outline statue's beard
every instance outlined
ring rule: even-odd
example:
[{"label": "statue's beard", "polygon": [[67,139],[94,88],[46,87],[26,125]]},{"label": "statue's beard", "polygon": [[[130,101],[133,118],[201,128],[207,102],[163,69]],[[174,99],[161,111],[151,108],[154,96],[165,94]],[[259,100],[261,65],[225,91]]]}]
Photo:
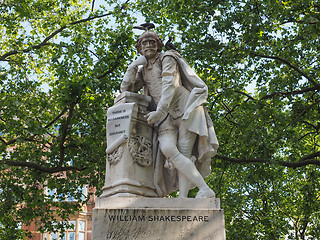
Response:
[{"label": "statue's beard", "polygon": [[152,58],[156,55],[157,51],[154,49],[146,49],[143,54],[144,56],[148,58]]}]

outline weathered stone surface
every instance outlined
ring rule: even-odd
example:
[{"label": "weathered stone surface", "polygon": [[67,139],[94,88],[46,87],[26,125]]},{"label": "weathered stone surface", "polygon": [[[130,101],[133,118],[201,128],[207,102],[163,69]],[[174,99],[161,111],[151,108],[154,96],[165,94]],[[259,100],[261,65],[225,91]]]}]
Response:
[{"label": "weathered stone surface", "polygon": [[178,199],[156,198],[105,198],[99,200],[93,214],[93,240],[100,240],[114,239],[119,240],[131,240],[135,239],[142,240],[192,240],[225,240],[224,214],[219,205],[219,199]]}]

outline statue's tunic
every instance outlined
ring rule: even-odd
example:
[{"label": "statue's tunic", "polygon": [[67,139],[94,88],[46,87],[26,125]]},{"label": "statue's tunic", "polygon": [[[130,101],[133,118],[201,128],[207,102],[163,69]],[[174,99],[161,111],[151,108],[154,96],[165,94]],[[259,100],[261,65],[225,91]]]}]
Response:
[{"label": "statue's tunic", "polygon": [[152,61],[149,61],[147,66],[139,69],[136,80],[136,85],[139,86],[142,84],[145,88],[154,101],[157,106],[157,109],[160,109],[165,112],[169,112],[170,116],[174,119],[176,119],[184,114],[185,105],[190,93],[182,84],[180,75],[177,63],[175,59],[171,56],[167,56],[166,54],[158,54],[156,58]]}]

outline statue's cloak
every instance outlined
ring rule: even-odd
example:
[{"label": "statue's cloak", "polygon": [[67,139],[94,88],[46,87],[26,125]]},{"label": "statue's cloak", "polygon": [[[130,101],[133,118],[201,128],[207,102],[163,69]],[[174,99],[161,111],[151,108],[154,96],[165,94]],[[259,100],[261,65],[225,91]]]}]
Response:
[{"label": "statue's cloak", "polygon": [[[208,89],[206,85],[198,76],[181,55],[177,51],[171,50],[161,55],[161,60],[167,56],[173,57],[177,62],[179,69],[182,84],[186,89],[190,91],[190,94],[187,101],[182,119],[185,123],[188,130],[197,134],[198,136],[193,149],[193,155],[197,158],[195,164],[202,176],[205,177],[209,175],[211,171],[211,158],[216,154],[219,144],[214,129],[213,124],[205,106],[206,101],[208,94]],[[160,150],[158,140],[157,133],[155,130],[153,140],[153,158],[155,159],[154,164],[154,183],[158,196],[164,196],[178,189],[178,177],[177,170],[164,167],[166,159]]]}]

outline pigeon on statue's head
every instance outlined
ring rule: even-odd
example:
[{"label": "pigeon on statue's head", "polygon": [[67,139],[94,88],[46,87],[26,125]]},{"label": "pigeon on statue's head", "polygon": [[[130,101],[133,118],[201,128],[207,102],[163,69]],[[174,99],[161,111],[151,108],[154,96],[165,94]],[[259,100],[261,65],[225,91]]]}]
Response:
[{"label": "pigeon on statue's head", "polygon": [[138,26],[135,26],[132,28],[136,29],[148,31],[151,29],[155,28],[155,25],[152,23],[144,23]]}]

